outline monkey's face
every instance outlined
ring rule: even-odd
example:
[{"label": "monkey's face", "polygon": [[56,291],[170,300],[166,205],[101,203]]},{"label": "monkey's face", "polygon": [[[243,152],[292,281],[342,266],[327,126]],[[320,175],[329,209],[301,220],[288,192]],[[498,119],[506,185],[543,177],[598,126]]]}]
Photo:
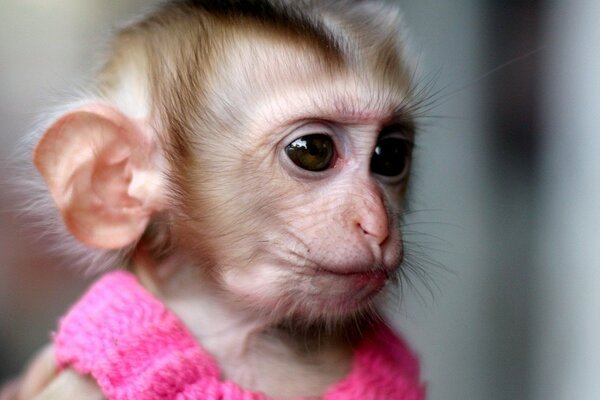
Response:
[{"label": "monkey's face", "polygon": [[[228,299],[279,318],[298,315],[310,319],[335,319],[363,311],[394,276],[403,256],[399,220],[406,188],[414,133],[411,110],[409,73],[401,55],[396,28],[397,16],[381,15],[369,25],[360,12],[351,12],[346,22],[337,19],[340,10],[332,10],[322,22],[296,20],[294,12],[283,22],[259,20],[242,10],[239,20],[175,12],[163,21],[123,32],[117,50],[99,78],[99,97],[71,107],[49,126],[35,149],[34,162],[44,178],[67,227],[74,237],[90,247],[117,251],[141,243],[160,261],[171,255],[178,261],[191,257],[196,271],[206,271]],[[138,36],[150,28],[157,29],[147,36]]]},{"label": "monkey's face", "polygon": [[[229,126],[230,133],[212,136],[200,145],[195,177],[187,180],[203,183],[187,189],[196,206],[187,218],[192,222],[186,235],[199,238],[210,245],[201,247],[196,257],[212,259],[210,268],[220,286],[236,300],[250,306],[254,305],[277,315],[300,315],[309,319],[343,317],[365,309],[379,292],[394,278],[402,258],[402,246],[399,221],[409,170],[414,133],[409,116],[402,112],[406,87],[383,85],[374,72],[326,71],[300,55],[298,65],[279,64],[270,58],[267,70],[258,67],[233,84],[240,97],[229,102],[229,112],[236,112],[237,121]],[[261,81],[262,88],[258,92],[252,85]],[[273,84],[263,82],[268,74]],[[210,158],[210,167],[204,161]]]}]

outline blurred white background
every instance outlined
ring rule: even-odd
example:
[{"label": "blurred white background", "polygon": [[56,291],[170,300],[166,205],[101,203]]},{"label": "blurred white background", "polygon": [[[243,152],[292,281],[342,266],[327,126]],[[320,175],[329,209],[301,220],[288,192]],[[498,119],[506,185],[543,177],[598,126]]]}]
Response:
[{"label": "blurred white background", "polygon": [[[414,54],[418,56],[423,84],[434,83],[433,106],[422,120],[407,230],[408,262],[422,268],[426,276],[404,292],[401,303],[391,311],[396,326],[405,333],[421,357],[430,400],[501,399],[600,399],[600,231],[600,0],[555,1],[479,0],[401,0]],[[0,0],[0,158],[6,160],[17,141],[26,134],[43,108],[85,80],[94,64],[94,56],[113,26],[153,2],[140,0]],[[33,351],[45,342],[57,319],[88,282],[27,242],[19,232],[15,200],[0,187],[0,381],[16,373]],[[0,182],[9,178],[9,170],[1,168]]]}]

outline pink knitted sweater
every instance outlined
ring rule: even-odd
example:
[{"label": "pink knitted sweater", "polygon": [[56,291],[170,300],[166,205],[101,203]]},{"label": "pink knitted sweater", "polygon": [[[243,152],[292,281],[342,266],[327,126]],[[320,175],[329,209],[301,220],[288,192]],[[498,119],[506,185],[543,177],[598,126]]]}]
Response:
[{"label": "pink knitted sweater", "polygon": [[[246,390],[231,382],[221,380],[219,368],[214,359],[198,343],[178,318],[139,284],[133,275],[123,272],[111,272],[95,283],[62,320],[54,338],[57,360],[60,368],[70,367],[82,374],[89,374],[94,377],[104,394],[111,400],[268,400],[267,395]],[[329,400],[423,400],[425,391],[419,380],[418,363],[406,345],[383,324],[371,336],[364,338],[355,353],[352,369],[347,377],[330,388],[322,399]]]}]

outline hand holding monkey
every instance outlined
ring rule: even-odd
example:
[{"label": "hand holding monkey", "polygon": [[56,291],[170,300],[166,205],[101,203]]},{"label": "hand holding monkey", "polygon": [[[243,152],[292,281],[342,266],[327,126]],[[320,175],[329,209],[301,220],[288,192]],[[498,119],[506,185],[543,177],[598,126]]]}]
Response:
[{"label": "hand holding monkey", "polygon": [[71,235],[88,247],[119,255],[127,272],[111,273],[101,279],[62,321],[52,348],[43,353],[25,376],[15,398],[90,398],[131,399],[186,398],[195,399],[243,399],[322,397],[328,399],[424,399],[416,361],[404,344],[377,318],[377,296],[392,282],[403,257],[399,218],[406,189],[415,129],[410,69],[402,55],[397,10],[373,1],[349,1],[184,0],[169,2],[120,31],[91,95],[60,114],[46,129],[35,150],[33,158]]}]

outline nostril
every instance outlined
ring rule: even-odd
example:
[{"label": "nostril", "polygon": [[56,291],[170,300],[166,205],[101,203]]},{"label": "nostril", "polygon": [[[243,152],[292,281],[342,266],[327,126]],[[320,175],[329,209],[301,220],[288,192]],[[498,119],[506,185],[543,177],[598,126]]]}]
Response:
[{"label": "nostril", "polygon": [[368,235],[369,235],[369,232],[365,229],[363,227],[360,223],[357,223],[358,228],[362,231],[363,234]]},{"label": "nostril", "polygon": [[357,226],[368,239],[376,242],[376,244],[380,246],[386,241],[389,236],[389,230],[386,225],[374,226],[373,227],[365,226],[365,224],[357,223]]}]

